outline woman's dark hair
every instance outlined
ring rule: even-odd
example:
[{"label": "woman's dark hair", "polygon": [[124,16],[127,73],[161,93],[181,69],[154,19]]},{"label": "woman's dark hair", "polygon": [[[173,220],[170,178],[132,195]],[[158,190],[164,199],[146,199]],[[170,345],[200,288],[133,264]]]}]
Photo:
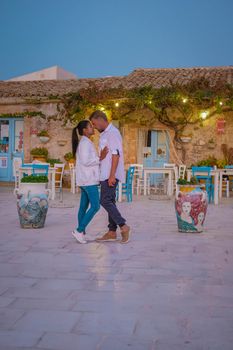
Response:
[{"label": "woman's dark hair", "polygon": [[84,135],[83,134],[83,130],[90,124],[90,121],[88,120],[83,120],[78,123],[78,124],[74,129],[73,127],[72,136],[72,152],[74,157],[75,157],[79,141],[78,135],[77,134],[77,130],[80,136]]}]

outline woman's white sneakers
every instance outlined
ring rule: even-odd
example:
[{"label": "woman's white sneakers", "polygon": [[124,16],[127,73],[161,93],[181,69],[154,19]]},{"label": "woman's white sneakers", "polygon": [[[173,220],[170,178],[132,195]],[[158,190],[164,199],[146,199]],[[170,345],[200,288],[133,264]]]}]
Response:
[{"label": "woman's white sneakers", "polygon": [[72,233],[73,237],[81,244],[86,244],[87,242],[83,233],[78,232],[77,230],[73,230]]}]

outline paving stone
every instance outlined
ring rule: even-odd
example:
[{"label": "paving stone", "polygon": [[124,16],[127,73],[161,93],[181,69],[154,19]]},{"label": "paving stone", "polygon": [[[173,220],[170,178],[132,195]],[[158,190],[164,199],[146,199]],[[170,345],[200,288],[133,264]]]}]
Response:
[{"label": "paving stone", "polygon": [[5,330],[11,328],[16,322],[18,320],[25,314],[24,310],[14,310],[7,308],[0,308],[0,331],[1,329]]},{"label": "paving stone", "polygon": [[146,339],[142,339],[134,337],[130,337],[126,338],[119,335],[118,337],[116,336],[106,336],[100,346],[100,350],[110,350],[108,349],[115,350],[144,350],[149,350],[153,349],[154,344],[154,340]]},{"label": "paving stone", "polygon": [[121,313],[113,314],[110,312],[106,311],[103,313],[84,313],[81,318],[74,330],[74,332],[80,333],[103,334],[111,334],[132,335],[133,333],[136,321],[136,315],[134,314]]},{"label": "paving stone", "polygon": [[[132,239],[126,246],[115,242],[107,244],[94,242],[96,235],[105,232],[107,220],[104,210],[100,211],[88,227],[88,239],[93,241],[84,246],[77,243],[70,234],[76,223],[77,208],[49,208],[45,228],[38,230],[33,229],[27,230],[20,229],[15,205],[15,200],[9,190],[0,188],[0,317],[0,349],[7,350],[63,349],[72,350],[78,343],[78,350],[128,349],[173,350],[232,350],[233,338],[233,218],[232,214],[233,198],[223,201],[219,206],[209,205],[206,221],[206,231],[201,234],[183,234],[177,232],[176,220],[173,201],[152,201],[142,196],[134,198],[132,203],[123,202],[118,205],[132,227]],[[6,208],[14,206],[15,210],[7,215]],[[72,194],[65,191],[65,196],[72,198]]]},{"label": "paving stone", "polygon": [[1,297],[0,298],[0,308],[5,307],[12,303],[15,299],[16,298]]},{"label": "paving stone", "polygon": [[7,297],[20,297],[25,298],[23,297],[34,298],[43,298],[48,299],[46,298],[60,299],[60,298],[68,296],[71,292],[72,291],[66,290],[56,290],[56,292],[53,291],[55,290],[49,289],[45,289],[33,287],[18,287],[20,288],[13,287],[9,287],[2,295],[2,296]]},{"label": "paving stone", "polygon": [[[77,304],[77,300],[73,298],[60,298],[62,299],[52,298],[47,299],[43,298],[15,298],[13,302],[8,302],[8,307],[12,309],[31,310],[70,310],[79,311],[79,310],[73,307]],[[1,297],[0,299],[0,305],[1,303]],[[13,299],[7,298],[5,298],[11,300]]]},{"label": "paving stone", "polygon": [[98,346],[101,342],[101,336],[97,335],[93,336],[88,335],[76,334],[68,333],[70,334],[62,333],[46,333],[42,338],[38,345],[38,347],[40,350],[42,346],[43,349],[60,350],[65,350],[63,349],[72,350],[83,350],[81,349],[93,350],[99,348]]},{"label": "paving stone", "polygon": [[33,346],[37,344],[43,333],[38,331],[32,332],[25,332],[12,330],[8,330],[4,331],[5,330],[0,330],[0,349],[5,350],[7,350],[13,347],[21,350],[21,348],[27,347],[27,349],[32,347]]},{"label": "paving stone", "polygon": [[[70,332],[80,319],[81,314],[77,312],[60,311],[56,311],[30,310],[32,311],[27,311],[26,315],[22,317],[19,321],[14,324],[14,329],[18,330],[31,331],[47,331]],[[13,310],[16,311],[18,310]]]}]

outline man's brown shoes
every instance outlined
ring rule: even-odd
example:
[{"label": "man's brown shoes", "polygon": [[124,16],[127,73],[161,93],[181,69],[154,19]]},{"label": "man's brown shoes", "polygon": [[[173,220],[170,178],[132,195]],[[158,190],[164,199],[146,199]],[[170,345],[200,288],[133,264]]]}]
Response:
[{"label": "man's brown shoes", "polygon": [[120,243],[124,244],[129,242],[130,238],[130,228],[129,226],[125,224],[125,225],[121,227],[121,231],[122,239],[120,242]]},{"label": "man's brown shoes", "polygon": [[[112,242],[117,240],[117,235],[116,231],[109,231],[102,236],[103,237],[97,238],[96,237],[96,242]],[[124,244],[129,242],[130,238],[130,227],[126,224],[121,227],[121,234],[122,238],[120,241],[120,243]]]},{"label": "man's brown shoes", "polygon": [[117,239],[117,235],[115,231],[109,231],[106,233],[101,237],[96,239],[97,242],[109,242],[116,241]]}]

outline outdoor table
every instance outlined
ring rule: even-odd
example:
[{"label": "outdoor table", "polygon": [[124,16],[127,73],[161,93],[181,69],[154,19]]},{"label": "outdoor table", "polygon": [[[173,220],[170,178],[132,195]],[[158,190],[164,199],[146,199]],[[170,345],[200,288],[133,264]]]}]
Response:
[{"label": "outdoor table", "polygon": [[[55,198],[55,177],[56,169],[50,166],[48,172],[49,184],[51,184],[51,199],[54,200]],[[28,166],[20,167],[19,170],[19,185],[20,187],[21,179],[22,178],[24,173],[28,173],[26,174],[31,175],[33,171],[32,166],[31,167],[28,163]]]},{"label": "outdoor table", "polygon": [[219,187],[219,198],[222,198],[222,183],[223,175],[233,176],[233,169],[227,168],[225,169],[219,169],[219,182],[220,180]]},{"label": "outdoor table", "polygon": [[160,167],[162,168],[145,168],[143,169],[144,175],[144,195],[146,195],[147,176],[150,174],[163,174],[168,175],[168,183],[167,194],[168,196],[172,196],[173,192],[173,182],[172,182],[174,170],[173,168],[166,168]]},{"label": "outdoor table", "polygon": [[[222,169],[212,169],[210,173],[210,174],[214,179],[214,204],[217,205],[218,205],[219,201],[219,177],[221,170]],[[187,169],[187,179],[189,182],[192,176],[192,169]],[[201,172],[195,171],[195,175],[207,175],[207,173],[203,172]]]}]

